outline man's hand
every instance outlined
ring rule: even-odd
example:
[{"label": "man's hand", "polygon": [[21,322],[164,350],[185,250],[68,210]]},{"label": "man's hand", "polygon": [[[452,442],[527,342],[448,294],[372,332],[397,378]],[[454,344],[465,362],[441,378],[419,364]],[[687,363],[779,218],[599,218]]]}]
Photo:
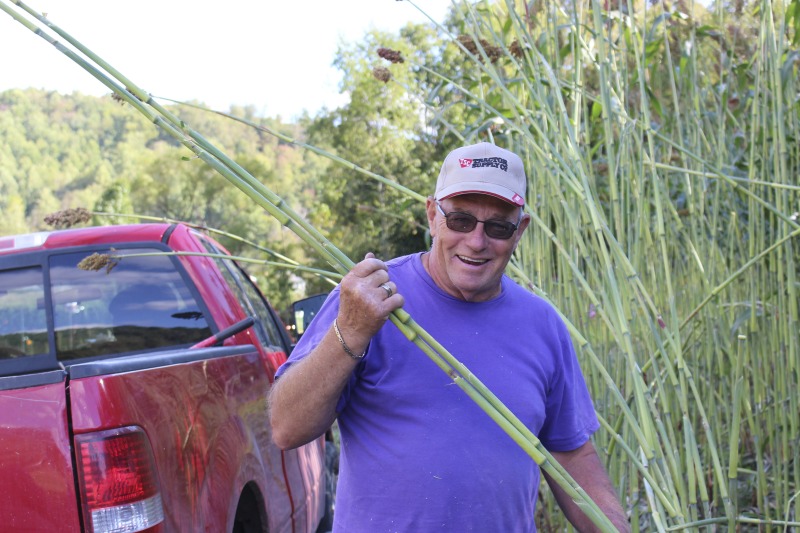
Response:
[{"label": "man's hand", "polygon": [[292,365],[273,385],[270,395],[270,418],[275,444],[284,449],[297,447],[313,440],[325,432],[336,418],[336,405],[358,362],[354,357],[364,353],[371,339],[385,323],[392,311],[402,306],[404,300],[390,280],[386,264],[370,253],[343,278],[340,286],[340,297],[337,321],[342,341],[337,338],[332,325],[321,341],[306,357]]},{"label": "man's hand", "polygon": [[343,278],[340,287],[340,301],[337,321],[342,335],[349,348],[355,353],[362,354],[371,338],[377,333],[387,320],[391,312],[403,305],[404,299],[397,291],[396,285],[390,281],[387,267],[384,262],[376,258],[373,253],[368,253],[362,261],[354,266],[352,270]]}]

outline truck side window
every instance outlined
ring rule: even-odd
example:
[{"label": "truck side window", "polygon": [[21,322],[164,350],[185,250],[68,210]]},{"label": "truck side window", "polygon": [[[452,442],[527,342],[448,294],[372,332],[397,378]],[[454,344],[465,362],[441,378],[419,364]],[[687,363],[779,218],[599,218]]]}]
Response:
[{"label": "truck side window", "polygon": [[[282,351],[287,351],[283,341],[284,338],[281,334],[272,312],[269,309],[263,297],[244,270],[237,266],[232,260],[215,258],[219,268],[231,289],[247,314],[253,316],[258,319],[254,328],[259,339],[263,346],[267,347],[276,348]],[[224,252],[205,239],[199,238],[209,253],[218,254],[223,254]]]},{"label": "truck side window", "polygon": [[270,338],[275,340],[271,344],[278,346],[282,346],[281,339],[282,337],[280,333],[273,314],[269,310],[260,292],[257,288],[252,280],[248,277],[244,271],[239,269],[242,286],[246,295],[254,307],[265,316],[265,327],[269,332]]},{"label": "truck side window", "polygon": [[32,267],[0,272],[0,359],[8,359],[49,353],[50,349],[44,299],[44,281],[41,267]]},{"label": "truck side window", "polygon": [[50,258],[51,290],[57,355],[59,360],[71,360],[96,356],[191,345],[210,336],[211,332],[201,309],[169,256],[124,256],[132,254],[162,252],[156,249],[115,250],[113,254],[121,258],[113,268],[96,271],[79,269],[78,263],[90,254],[86,252],[54,255]]}]

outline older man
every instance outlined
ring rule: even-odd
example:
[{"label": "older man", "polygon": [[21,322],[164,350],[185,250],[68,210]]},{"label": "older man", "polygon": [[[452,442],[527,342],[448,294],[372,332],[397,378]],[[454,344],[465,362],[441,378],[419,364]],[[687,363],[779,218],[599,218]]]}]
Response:
[{"label": "older man", "polygon": [[[520,418],[623,532],[629,527],[605,471],[589,439],[599,425],[566,328],[552,307],[504,275],[504,270],[531,218],[523,210],[527,181],[520,157],[486,142],[456,149],[445,158],[433,197],[427,199],[427,215],[433,241],[432,250],[383,262],[370,254],[343,277],[279,373],[271,394],[272,436],[281,448],[297,447],[323,434],[337,418],[341,434],[341,456],[334,531],[351,533],[400,532],[533,532],[540,471],[536,463],[430,360],[386,320],[391,312],[402,306],[427,331],[462,362]],[[555,483],[550,484],[568,519],[581,531],[591,531],[594,525]]]}]

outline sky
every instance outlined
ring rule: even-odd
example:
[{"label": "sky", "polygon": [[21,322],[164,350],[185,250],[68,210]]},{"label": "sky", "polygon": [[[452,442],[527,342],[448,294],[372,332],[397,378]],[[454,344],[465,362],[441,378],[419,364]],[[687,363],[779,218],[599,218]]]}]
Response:
[{"label": "sky", "polygon": [[[260,116],[278,116],[289,122],[306,111],[313,115],[324,107],[332,109],[348,101],[337,92],[341,74],[331,65],[340,42],[358,42],[369,29],[394,32],[408,22],[443,21],[452,0],[414,0],[414,4],[396,0],[315,0],[302,2],[289,0],[226,0],[222,2],[199,2],[195,0],[137,0],[129,3],[116,0],[25,0],[29,8],[46,14],[50,22],[64,30],[149,93],[173,99],[200,101],[215,109],[227,111],[231,105],[252,105]],[[12,18],[8,13],[0,10],[0,89],[32,88],[97,95],[109,94],[108,89],[66,56]],[[0,0],[3,5],[14,7],[8,0]]]}]

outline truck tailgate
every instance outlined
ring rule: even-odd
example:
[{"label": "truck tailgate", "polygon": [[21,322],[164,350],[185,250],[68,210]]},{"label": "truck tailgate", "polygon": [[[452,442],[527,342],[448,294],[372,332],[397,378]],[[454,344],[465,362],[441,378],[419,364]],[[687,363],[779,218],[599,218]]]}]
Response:
[{"label": "truck tailgate", "polygon": [[39,374],[9,377],[0,377],[0,473],[0,528],[5,531],[78,531],[80,527],[72,463],[65,384],[66,372],[58,370]]},{"label": "truck tailgate", "polygon": [[[81,434],[132,425],[141,427],[154,445],[153,450],[163,497],[166,529],[177,531],[231,531],[225,519],[234,516],[242,481],[253,476],[268,504],[288,509],[292,504],[283,479],[280,451],[271,445],[265,393],[270,386],[261,359],[253,346],[226,347],[172,351],[76,364],[69,368],[74,434]],[[270,531],[291,530],[291,524],[270,523]],[[271,479],[255,474],[264,468],[273,474]],[[268,518],[281,515],[268,507]],[[245,465],[241,471],[234,465]]]}]

